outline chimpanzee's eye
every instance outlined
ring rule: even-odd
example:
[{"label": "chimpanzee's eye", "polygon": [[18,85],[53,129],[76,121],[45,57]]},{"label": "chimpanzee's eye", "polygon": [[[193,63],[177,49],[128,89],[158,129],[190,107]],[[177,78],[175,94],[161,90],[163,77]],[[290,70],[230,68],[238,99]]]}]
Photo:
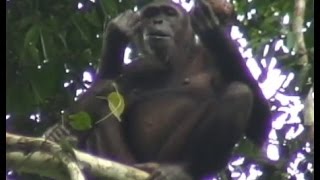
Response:
[{"label": "chimpanzee's eye", "polygon": [[162,9],[165,14],[169,16],[177,16],[178,12],[177,13],[176,9],[173,8],[168,6],[164,6],[166,7],[162,7],[164,8]]},{"label": "chimpanzee's eye", "polygon": [[158,8],[154,7],[150,7],[148,8],[142,12],[143,17],[149,18],[157,16],[160,12]]}]

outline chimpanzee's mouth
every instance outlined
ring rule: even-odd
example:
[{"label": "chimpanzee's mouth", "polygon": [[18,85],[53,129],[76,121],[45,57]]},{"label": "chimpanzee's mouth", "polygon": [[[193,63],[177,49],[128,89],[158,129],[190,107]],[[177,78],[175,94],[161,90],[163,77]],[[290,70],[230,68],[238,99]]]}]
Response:
[{"label": "chimpanzee's mouth", "polygon": [[164,39],[162,38],[168,39],[166,38],[171,38],[171,36],[165,33],[158,31],[156,32],[151,32],[147,34],[147,37],[149,38]]},{"label": "chimpanzee's mouth", "polygon": [[147,36],[150,38],[161,39],[169,39],[170,37],[171,36],[166,36],[152,35]]}]

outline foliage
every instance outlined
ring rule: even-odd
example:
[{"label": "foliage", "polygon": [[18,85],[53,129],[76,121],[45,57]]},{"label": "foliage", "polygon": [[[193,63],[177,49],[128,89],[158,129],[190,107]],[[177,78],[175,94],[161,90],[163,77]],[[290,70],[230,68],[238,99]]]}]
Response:
[{"label": "foliage", "polygon": [[70,115],[68,120],[71,122],[69,122],[72,128],[76,130],[87,130],[91,128],[92,126],[92,120],[89,114],[85,112],[82,111],[75,114]]},{"label": "foliage", "polygon": [[[83,89],[82,75],[84,71],[93,72],[98,65],[102,41],[103,26],[113,17],[126,9],[134,7],[134,0],[98,0],[94,2],[87,0],[72,1],[64,0],[26,0],[22,1],[14,0],[6,0],[6,113],[10,115],[10,120],[6,120],[6,127],[8,131],[37,136],[41,134],[45,128],[52,124],[55,119],[60,116],[60,111],[66,107],[74,98],[77,89]],[[304,98],[313,82],[314,13],[313,8],[314,1],[308,0],[305,17],[305,24],[307,28],[307,22],[312,22],[304,34],[309,60],[308,64],[310,68],[305,72],[301,72],[302,66],[298,62],[299,54],[291,55],[281,49],[274,50],[277,41],[282,38],[289,50],[294,50],[295,38],[292,27],[292,20],[287,24],[282,23],[285,15],[294,16],[294,1],[280,0],[254,0],[250,1],[236,0],[234,4],[238,15],[243,15],[243,20],[239,21],[237,25],[249,41],[247,48],[251,48],[255,59],[265,59],[268,65],[271,61],[272,57],[276,57],[279,61],[279,67],[283,70],[293,72],[298,76],[289,87],[289,92],[294,92],[295,86],[300,86],[300,96]],[[292,160],[294,152],[305,144],[304,140],[298,139],[287,142],[285,146],[281,146],[282,155]],[[278,137],[282,137],[284,143],[285,128],[278,132]],[[30,114],[39,114],[34,121],[30,120]],[[270,47],[267,55],[263,54],[266,44]],[[63,86],[68,81],[68,87]],[[40,116],[42,121],[37,122]],[[260,67],[264,66],[258,61]],[[82,124],[81,128],[88,126]],[[312,155],[307,158],[314,159]],[[119,100],[115,99],[116,105]],[[255,13],[251,10],[255,8]]]},{"label": "foliage", "polygon": [[[45,118],[41,120],[41,123],[53,123],[45,120],[58,115],[51,113],[59,111],[68,105],[73,100],[76,90],[83,87],[82,74],[85,70],[92,71],[97,67],[102,43],[101,37],[102,37],[104,21],[108,21],[117,14],[128,8],[133,7],[132,1],[128,0],[123,0],[121,3],[116,0],[102,0],[95,3],[88,1],[74,1],[52,0],[47,1],[35,0],[21,1],[11,0],[7,2],[6,37],[7,35],[6,48],[7,53],[6,60],[6,112],[12,114],[12,119],[19,116],[19,120],[14,123],[15,129],[20,129],[18,121],[23,121],[22,119],[27,119],[30,114],[39,113]],[[64,82],[73,82],[66,88],[64,88]],[[78,9],[81,2],[83,7]],[[36,131],[40,133],[41,129]]]}]

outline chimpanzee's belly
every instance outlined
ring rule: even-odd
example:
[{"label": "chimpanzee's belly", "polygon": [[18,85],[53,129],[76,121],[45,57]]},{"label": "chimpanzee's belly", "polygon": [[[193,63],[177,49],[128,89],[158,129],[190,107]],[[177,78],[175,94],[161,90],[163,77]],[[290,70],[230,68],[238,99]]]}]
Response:
[{"label": "chimpanzee's belly", "polygon": [[[163,155],[162,152],[166,151],[166,156],[170,157],[179,157],[179,155],[183,149],[189,134],[193,128],[193,124],[201,120],[198,116],[199,108],[203,108],[207,98],[202,98],[197,94],[182,90],[182,92],[174,92],[170,93],[170,91],[158,92],[132,105],[128,111],[127,118],[128,137],[134,152],[138,156],[137,158],[141,161],[149,161],[163,159]],[[170,152],[172,148],[174,151]]]}]

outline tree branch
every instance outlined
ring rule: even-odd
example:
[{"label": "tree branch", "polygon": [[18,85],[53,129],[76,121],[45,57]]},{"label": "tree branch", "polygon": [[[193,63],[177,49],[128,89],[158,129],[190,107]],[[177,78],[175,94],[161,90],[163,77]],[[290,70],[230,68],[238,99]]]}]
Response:
[{"label": "tree branch", "polygon": [[[302,30],[304,26],[304,19],[306,4],[306,0],[295,0],[295,2],[294,17],[292,26],[294,34],[296,39],[295,43],[295,47],[298,54],[302,54],[298,60],[298,64],[303,66],[299,76],[300,82],[303,82],[303,80],[306,76],[311,67],[309,63],[307,50],[306,47],[304,39],[304,35]],[[307,128],[306,127],[305,133],[307,136],[307,140],[310,140],[312,144],[313,143],[314,129],[314,117],[313,97],[311,96],[313,92],[313,88],[312,87],[309,91],[307,98],[305,100],[305,107],[303,111],[304,115],[304,119],[305,123],[304,124]]]},{"label": "tree branch", "polygon": [[309,91],[307,96],[304,101],[304,107],[303,111],[304,121],[304,125],[307,126],[307,127],[305,131],[307,131],[305,134],[305,140],[308,141],[313,145],[314,143],[314,99],[313,95],[314,91],[312,86]]},{"label": "tree branch", "polygon": [[302,31],[304,22],[305,9],[306,5],[306,0],[295,0],[295,6],[293,23],[292,25],[293,31],[295,35],[296,41],[295,46],[298,53],[302,55],[299,60],[299,64],[304,65],[305,65],[308,63],[308,59],[306,47],[304,39],[304,35]]},{"label": "tree branch", "polygon": [[[301,55],[299,59],[298,60],[297,64],[302,66],[302,68],[299,74],[298,78],[300,83],[304,82],[307,77],[306,77],[311,67],[309,63],[308,55],[305,43],[303,30],[304,26],[304,20],[306,4],[306,0],[295,0],[295,6],[293,20],[292,26],[292,30],[295,36],[295,47],[294,45],[297,54]],[[303,85],[305,84],[301,84],[299,85]]]},{"label": "tree branch", "polygon": [[149,174],[138,169],[115,162],[103,159],[77,150],[73,150],[75,158],[74,159],[70,158],[70,153],[62,149],[60,145],[42,138],[35,138],[16,135],[10,133],[6,133],[6,168],[29,173],[33,173],[52,178],[64,180],[65,179],[85,179],[82,173],[83,169],[87,170],[96,176],[117,180],[144,180],[148,178]]}]

